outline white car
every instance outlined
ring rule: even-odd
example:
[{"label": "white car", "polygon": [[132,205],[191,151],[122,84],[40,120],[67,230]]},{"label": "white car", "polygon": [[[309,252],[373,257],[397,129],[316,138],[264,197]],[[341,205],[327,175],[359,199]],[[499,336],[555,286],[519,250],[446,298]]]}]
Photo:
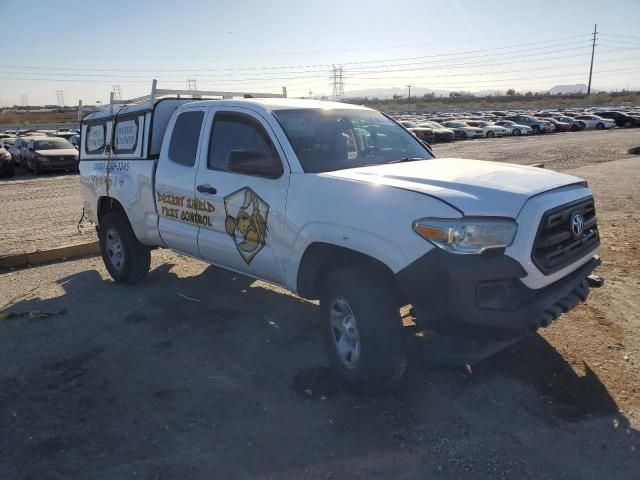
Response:
[{"label": "white car", "polygon": [[468,121],[467,123],[468,125],[482,129],[484,136],[488,138],[501,137],[507,134],[507,131],[504,127],[484,121]]},{"label": "white car", "polygon": [[[339,377],[355,389],[371,394],[391,387],[400,381],[406,365],[401,307],[411,304],[418,328],[429,331],[430,340],[443,340],[439,349],[449,362],[475,363],[548,325],[588,297],[587,278],[598,265],[599,237],[594,199],[585,181],[574,176],[526,166],[455,158],[435,159],[431,150],[403,127],[381,113],[365,107],[333,102],[264,97],[254,92],[251,98],[195,100],[184,95],[242,96],[238,93],[153,90],[151,95],[121,108],[115,105],[82,118],[80,150],[81,187],[87,217],[97,225],[102,258],[112,279],[125,284],[141,282],[151,267],[151,249],[163,247],[284,288],[304,298],[318,301],[318,331],[325,339],[330,360]],[[215,292],[199,311],[205,318],[215,309]],[[266,304],[249,307],[277,317],[279,313]],[[220,338],[209,338],[214,353]]]},{"label": "white car", "polygon": [[495,122],[495,124],[501,126],[507,130],[507,134],[515,136],[524,135],[532,135],[534,130],[530,127],[525,125],[521,125],[509,120],[500,120]]},{"label": "white car", "polygon": [[466,139],[473,138],[484,138],[484,131],[480,128],[471,126],[463,121],[456,120],[454,121],[450,121],[442,122],[441,125],[450,129],[457,130],[462,132],[462,138]]},{"label": "white car", "polygon": [[614,120],[603,118],[596,115],[581,115],[573,118],[582,121],[585,125],[585,129],[595,129],[600,130],[613,128],[616,125]]}]

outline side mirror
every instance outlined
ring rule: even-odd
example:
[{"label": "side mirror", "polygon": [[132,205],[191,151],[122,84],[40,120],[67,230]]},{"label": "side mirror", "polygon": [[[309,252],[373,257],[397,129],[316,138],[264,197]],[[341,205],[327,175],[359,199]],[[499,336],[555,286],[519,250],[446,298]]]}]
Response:
[{"label": "side mirror", "polygon": [[231,150],[227,157],[227,166],[230,171],[241,174],[260,176],[270,178],[277,178],[281,176],[283,172],[282,165],[278,157],[273,155],[269,155],[262,151],[256,150]]}]

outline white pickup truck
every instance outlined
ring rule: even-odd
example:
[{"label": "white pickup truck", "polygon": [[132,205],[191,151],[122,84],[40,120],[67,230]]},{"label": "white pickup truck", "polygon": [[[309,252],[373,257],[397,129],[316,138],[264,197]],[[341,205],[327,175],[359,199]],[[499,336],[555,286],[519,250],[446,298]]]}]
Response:
[{"label": "white pickup truck", "polygon": [[589,290],[587,278],[598,265],[599,237],[592,193],[583,179],[538,168],[455,158],[435,159],[431,149],[386,115],[364,107],[338,103],[280,98],[226,98],[239,93],[201,92],[197,95],[223,97],[209,100],[183,98],[186,92],[157,90],[154,85],[151,95],[84,116],[81,123],[80,167],[85,213],[97,226],[104,265],[117,282],[139,283],[150,268],[150,250],[162,247],[287,288],[301,297],[320,300],[322,328],[332,364],[348,385],[365,392],[379,391],[397,384],[405,369],[404,334],[400,308],[411,304],[416,323],[428,338],[443,339],[441,352],[448,361],[473,363],[544,327],[585,299]]}]

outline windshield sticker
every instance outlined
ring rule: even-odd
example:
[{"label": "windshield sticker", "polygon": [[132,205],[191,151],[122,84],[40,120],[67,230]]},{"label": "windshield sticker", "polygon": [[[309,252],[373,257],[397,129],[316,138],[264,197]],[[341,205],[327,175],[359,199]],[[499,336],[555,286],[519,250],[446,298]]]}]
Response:
[{"label": "windshield sticker", "polygon": [[269,205],[250,188],[246,187],[224,197],[224,202],[226,215],[225,224],[225,230],[233,240],[239,253],[245,262],[249,264],[265,245],[268,233],[267,224]]},{"label": "windshield sticker", "polygon": [[182,222],[208,228],[213,228],[211,215],[215,208],[210,202],[171,194],[157,192],[157,200],[159,212],[161,216],[174,219]]}]

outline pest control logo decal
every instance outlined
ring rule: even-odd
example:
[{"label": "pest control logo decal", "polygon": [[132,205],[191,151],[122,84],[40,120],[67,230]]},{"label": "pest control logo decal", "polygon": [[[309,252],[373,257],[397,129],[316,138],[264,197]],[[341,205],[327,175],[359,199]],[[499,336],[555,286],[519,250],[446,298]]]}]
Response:
[{"label": "pest control logo decal", "polygon": [[225,230],[233,240],[239,253],[248,265],[253,259],[266,244],[267,233],[267,222],[269,210],[269,205],[250,188],[246,187],[224,197],[224,203],[226,215],[225,224]]}]

